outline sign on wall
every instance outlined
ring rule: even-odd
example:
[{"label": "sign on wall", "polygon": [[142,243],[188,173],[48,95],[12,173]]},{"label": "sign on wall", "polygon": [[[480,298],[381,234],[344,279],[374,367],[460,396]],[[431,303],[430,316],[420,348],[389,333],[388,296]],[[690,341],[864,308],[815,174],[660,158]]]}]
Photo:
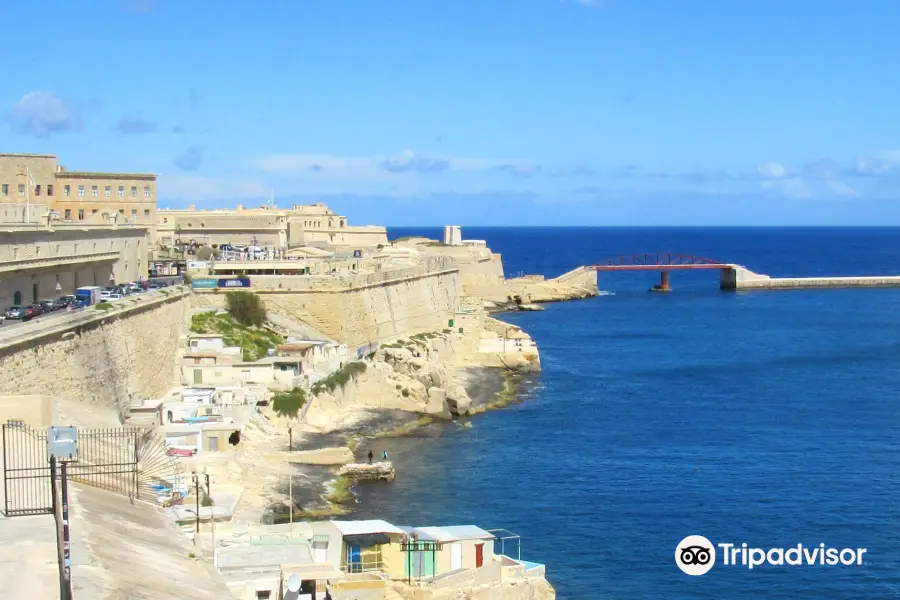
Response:
[{"label": "sign on wall", "polygon": [[194,278],[191,282],[191,287],[194,289],[212,289],[217,287],[217,280],[213,278]]},{"label": "sign on wall", "polygon": [[247,288],[251,287],[250,280],[249,278],[233,278],[229,279],[218,279],[218,288]]}]

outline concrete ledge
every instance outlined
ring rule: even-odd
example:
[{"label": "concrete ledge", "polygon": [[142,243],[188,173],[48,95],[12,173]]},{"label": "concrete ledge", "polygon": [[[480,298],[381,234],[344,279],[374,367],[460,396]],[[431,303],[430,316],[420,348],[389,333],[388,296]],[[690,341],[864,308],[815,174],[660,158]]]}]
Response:
[{"label": "concrete ledge", "polygon": [[865,288],[886,287],[900,287],[900,276],[875,276],[873,277],[826,277],[804,278],[779,278],[740,280],[735,283],[735,289],[739,291],[746,290],[779,290],[802,289],[848,288],[861,287]]}]

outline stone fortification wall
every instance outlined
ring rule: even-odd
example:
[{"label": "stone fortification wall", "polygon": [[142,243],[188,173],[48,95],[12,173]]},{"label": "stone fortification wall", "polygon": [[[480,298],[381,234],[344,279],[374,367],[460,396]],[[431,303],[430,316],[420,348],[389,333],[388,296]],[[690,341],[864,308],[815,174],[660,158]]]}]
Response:
[{"label": "stone fortification wall", "polygon": [[[303,276],[251,276],[251,290],[261,294],[268,311],[288,318],[305,322],[329,337],[346,344],[352,349],[367,343],[446,327],[458,307],[461,289],[459,274],[452,263],[437,263],[429,268],[420,266],[352,276],[313,277]],[[223,292],[203,292],[194,294],[194,306],[224,308],[225,296]]]},{"label": "stone fortification wall", "polygon": [[158,291],[152,298],[142,298],[136,303],[124,301],[107,313],[91,310],[42,322],[30,322],[28,332],[0,336],[0,395],[39,394],[116,409],[120,414],[124,413],[131,397],[162,397],[174,383],[174,367],[183,329],[183,313],[187,300],[178,289],[169,288],[167,296]]},{"label": "stone fortification wall", "polygon": [[492,253],[488,248],[480,247],[458,246],[418,246],[417,248],[431,255],[453,259],[458,267],[463,293],[468,296],[479,296],[491,301],[499,302],[506,301],[508,293],[505,283],[504,273],[501,254]]}]

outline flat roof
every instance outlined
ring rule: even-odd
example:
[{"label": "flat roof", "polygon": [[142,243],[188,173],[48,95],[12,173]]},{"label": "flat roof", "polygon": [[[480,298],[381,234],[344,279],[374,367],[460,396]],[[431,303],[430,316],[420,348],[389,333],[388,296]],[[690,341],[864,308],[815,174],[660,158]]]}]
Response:
[{"label": "flat roof", "polygon": [[306,564],[313,563],[309,547],[306,543],[287,543],[285,544],[259,545],[243,544],[218,548],[216,552],[217,568],[222,569],[232,568],[269,567],[280,569],[282,564]]},{"label": "flat roof", "polygon": [[80,178],[89,179],[130,179],[152,181],[157,179],[157,174],[141,173],[123,173],[101,172],[60,171],[59,171],[55,173],[57,179],[64,178],[71,178],[76,179]]},{"label": "flat roof", "polygon": [[458,526],[424,527],[414,529],[414,533],[418,535],[420,539],[426,539],[441,542],[451,542],[460,540],[475,539],[495,539],[494,535],[474,525],[462,525]]},{"label": "flat roof", "polygon": [[330,521],[339,531],[343,536],[352,535],[361,535],[381,533],[385,533],[404,534],[403,530],[383,520],[336,521]]}]

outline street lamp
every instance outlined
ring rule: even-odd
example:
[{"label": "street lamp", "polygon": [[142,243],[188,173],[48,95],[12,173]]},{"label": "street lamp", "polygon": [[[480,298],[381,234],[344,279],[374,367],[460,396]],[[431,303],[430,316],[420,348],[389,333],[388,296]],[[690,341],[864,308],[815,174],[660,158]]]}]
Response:
[{"label": "street lamp", "polygon": [[200,531],[200,494],[199,485],[200,479],[198,474],[195,471],[192,475],[192,479],[195,487],[196,505],[196,509],[195,530],[198,535]]}]

